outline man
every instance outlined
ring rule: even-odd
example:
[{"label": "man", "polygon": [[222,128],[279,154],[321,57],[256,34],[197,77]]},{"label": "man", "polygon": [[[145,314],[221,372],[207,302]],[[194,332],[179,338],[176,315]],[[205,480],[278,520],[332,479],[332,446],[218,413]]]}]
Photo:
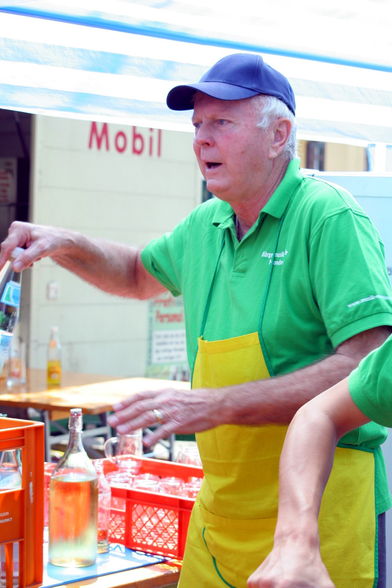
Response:
[{"label": "man", "polygon": [[[385,340],[392,324],[392,296],[379,237],[366,215],[345,191],[301,174],[295,155],[295,99],[288,80],[256,55],[238,54],[222,58],[196,84],[174,87],[167,98],[170,109],[193,109],[195,154],[210,191],[217,197],[198,207],[169,234],[151,243],[140,252],[121,245],[88,239],[77,233],[14,222],[2,246],[0,264],[17,244],[28,247],[14,265],[20,270],[45,255],[97,286],[112,293],[145,299],[167,289],[184,297],[188,353],[193,390],[182,394],[172,389],[141,392],[119,406],[111,422],[121,432],[157,424],[150,443],[173,432],[196,432],[205,475],[203,486],[192,513],[180,587],[246,586],[247,579],[271,551],[277,506],[278,461],[288,423],[301,405],[348,375],[361,359]],[[385,438],[385,431],[373,427],[344,440],[354,446],[335,462],[335,485],[329,493],[328,515],[321,524],[322,541],[328,554],[326,563],[338,586],[345,587],[375,575],[374,541],[367,541],[368,529],[376,514],[372,502],[367,516],[359,519],[355,534],[366,539],[353,548],[353,511],[339,508],[343,488],[359,485],[358,478],[375,476],[370,464],[363,464],[359,443],[377,447]],[[390,506],[390,496],[384,484],[378,487],[378,514]],[[334,550],[338,544],[339,559]]]},{"label": "man", "polygon": [[307,403],[298,411],[289,427],[280,461],[279,513],[273,551],[258,569],[250,578],[249,587],[267,588],[330,588],[334,586],[321,558],[317,521],[323,492],[332,466],[336,444],[344,434],[372,420],[385,426],[392,427],[392,336],[383,345],[369,354],[347,378]]}]

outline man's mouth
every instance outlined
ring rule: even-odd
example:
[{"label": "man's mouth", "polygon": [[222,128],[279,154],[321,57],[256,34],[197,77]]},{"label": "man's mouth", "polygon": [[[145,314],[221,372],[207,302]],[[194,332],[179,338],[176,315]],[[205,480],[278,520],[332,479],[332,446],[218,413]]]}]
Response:
[{"label": "man's mouth", "polygon": [[218,162],[206,162],[206,165],[207,169],[214,169],[220,166],[222,164]]}]

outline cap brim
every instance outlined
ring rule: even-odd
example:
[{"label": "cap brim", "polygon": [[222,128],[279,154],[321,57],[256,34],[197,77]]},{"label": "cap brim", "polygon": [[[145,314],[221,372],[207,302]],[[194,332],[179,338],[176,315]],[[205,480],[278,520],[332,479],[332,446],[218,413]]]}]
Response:
[{"label": "cap brim", "polygon": [[202,92],[212,97],[222,100],[238,100],[248,98],[259,94],[256,91],[222,82],[201,82],[190,85],[182,85],[174,87],[168,94],[166,102],[168,107],[173,110],[189,110],[194,108],[194,96],[197,91]]}]

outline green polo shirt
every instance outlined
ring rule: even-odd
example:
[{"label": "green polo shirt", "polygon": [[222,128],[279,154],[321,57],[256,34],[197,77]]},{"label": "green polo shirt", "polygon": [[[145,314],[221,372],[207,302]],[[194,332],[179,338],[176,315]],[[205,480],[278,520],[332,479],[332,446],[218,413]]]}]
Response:
[{"label": "green polo shirt", "polygon": [[[183,294],[186,325],[188,358],[192,370],[197,350],[197,339],[201,334],[207,340],[219,340],[258,331],[264,355],[271,375],[283,375],[329,356],[340,343],[364,330],[383,325],[392,325],[392,292],[385,265],[384,250],[377,230],[359,205],[346,190],[316,178],[303,176],[297,160],[292,160],[282,181],[260,213],[256,222],[239,243],[236,235],[233,210],[228,203],[215,198],[195,208],[173,231],[150,243],[141,253],[144,267],[175,295]],[[370,423],[345,436],[344,443],[375,447],[385,440],[386,432],[383,427]]]},{"label": "green polo shirt", "polygon": [[[240,243],[236,237],[232,208],[228,203],[213,199],[197,207],[172,232],[150,243],[142,252],[142,261],[147,270],[175,295],[183,294],[185,309],[189,363],[193,366],[197,349],[197,337],[202,334],[206,340],[219,340],[260,330],[265,354],[271,375],[284,374],[305,366],[330,354],[340,343],[359,332],[376,326],[392,324],[392,292],[385,265],[383,247],[378,233],[367,216],[348,192],[319,179],[302,176],[297,159],[293,160],[288,167],[285,177],[261,212],[257,221]],[[202,333],[203,315],[222,245],[223,249],[214,281],[207,321]]]},{"label": "green polo shirt", "polygon": [[370,353],[349,376],[349,391],[354,402],[363,413],[369,418],[376,422],[392,428],[392,334],[382,346]]}]

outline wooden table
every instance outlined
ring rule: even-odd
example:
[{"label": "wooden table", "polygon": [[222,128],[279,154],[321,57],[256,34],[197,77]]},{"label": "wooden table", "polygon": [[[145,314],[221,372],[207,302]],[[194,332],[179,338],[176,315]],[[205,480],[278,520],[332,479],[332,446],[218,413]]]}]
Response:
[{"label": "wooden table", "polygon": [[[87,433],[95,436],[99,434],[110,435],[110,429],[106,423],[106,418],[116,403],[141,390],[155,390],[167,387],[173,387],[179,390],[189,389],[189,383],[185,382],[151,378],[135,377],[120,379],[96,375],[69,373],[63,373],[62,384],[60,388],[47,388],[46,381],[46,372],[43,370],[29,369],[26,384],[16,387],[12,391],[8,391],[4,381],[0,381],[0,410],[7,411],[7,407],[16,408],[32,408],[40,412],[45,423],[45,452],[46,460],[50,462],[50,449],[53,443],[59,442],[59,435],[52,436],[50,424],[61,418],[68,417],[70,408],[81,407],[84,414],[93,415],[101,415],[103,422],[103,427],[98,427]],[[67,432],[64,437],[68,437]]]},{"label": "wooden table", "polygon": [[80,588],[84,587],[93,588],[156,588],[160,587],[171,588],[175,588],[179,579],[180,569],[180,564],[175,562],[166,562],[131,570],[100,576],[96,578],[84,580],[79,580],[74,583],[63,584],[64,588]]},{"label": "wooden table", "polygon": [[[0,381],[0,409],[6,412],[8,408],[24,409],[32,408],[42,413],[45,424],[45,446],[46,460],[50,459],[50,446],[59,440],[59,435],[51,437],[50,426],[54,420],[68,417],[70,408],[82,407],[84,414],[107,416],[113,409],[113,405],[139,391],[147,389],[160,389],[164,387],[173,387],[182,390],[189,388],[189,383],[177,381],[138,377],[120,379],[88,374],[63,373],[62,387],[48,389],[46,385],[46,374],[45,370],[29,369],[26,384],[17,387],[11,391],[7,389],[4,381]],[[101,576],[91,579],[64,584],[64,588],[156,588],[161,587],[174,588],[178,582],[180,567],[180,562],[167,562]],[[94,429],[94,434],[102,430],[102,426]]]}]

